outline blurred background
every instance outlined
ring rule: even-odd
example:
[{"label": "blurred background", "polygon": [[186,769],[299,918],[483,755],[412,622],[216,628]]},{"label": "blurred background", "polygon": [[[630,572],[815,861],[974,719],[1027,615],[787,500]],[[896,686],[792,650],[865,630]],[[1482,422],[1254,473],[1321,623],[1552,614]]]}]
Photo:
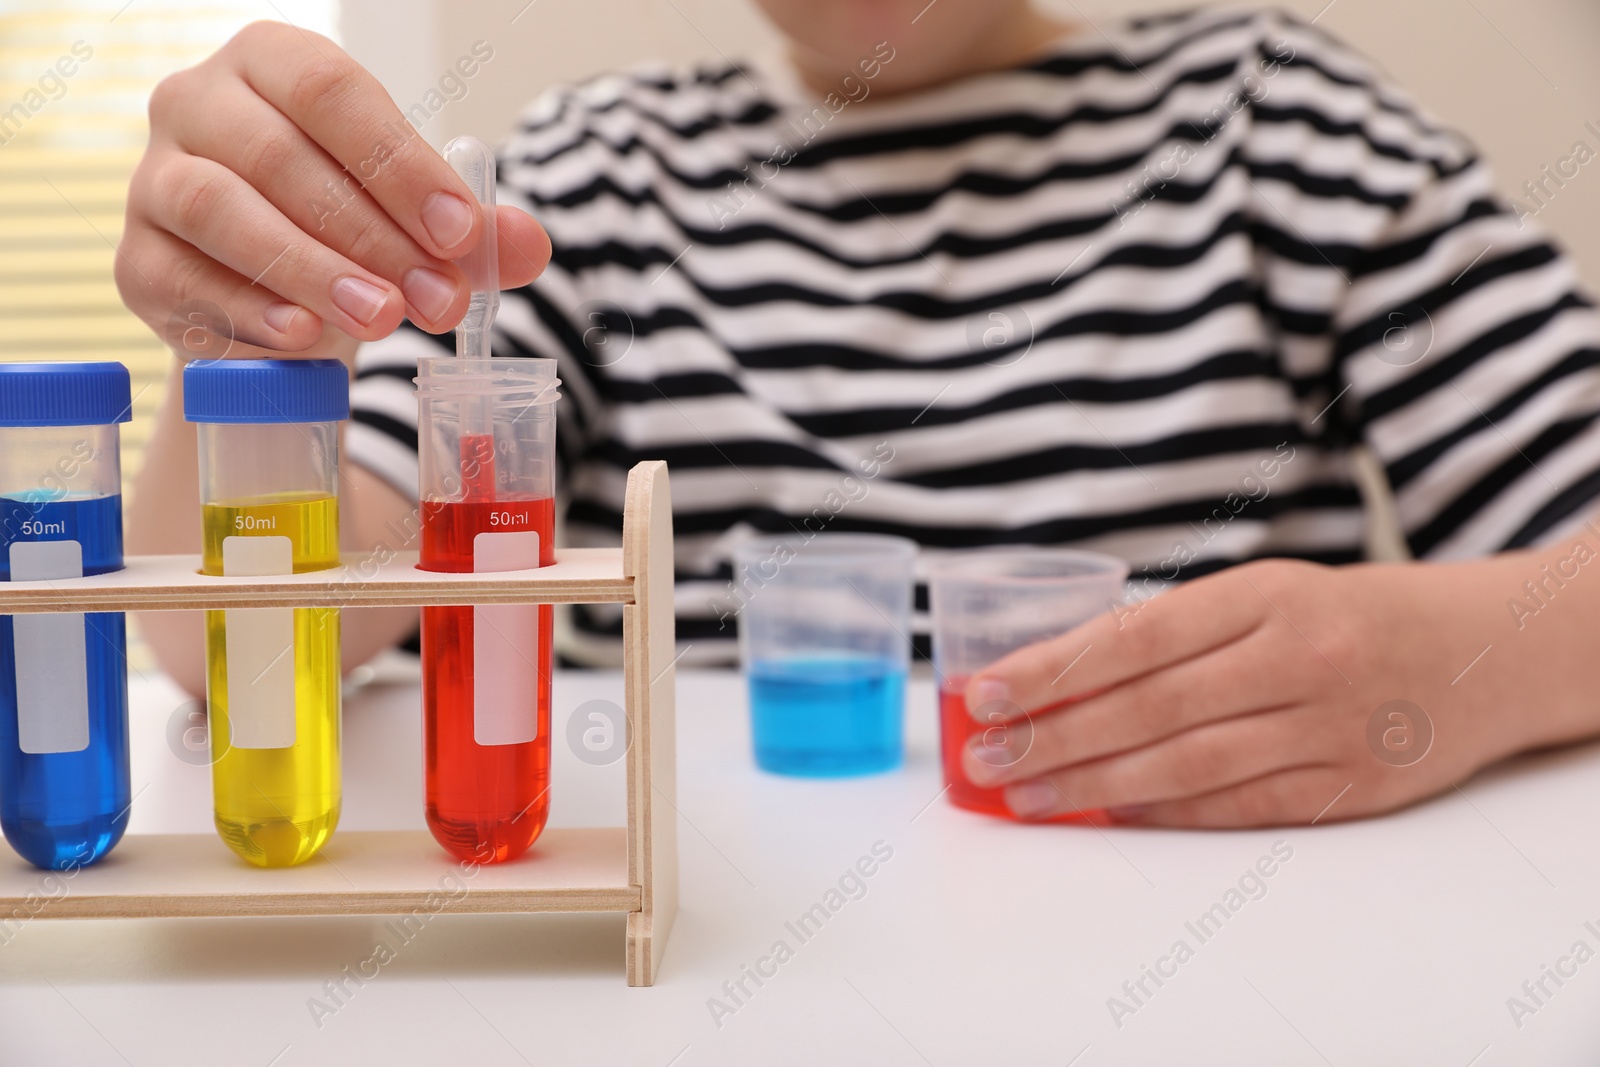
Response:
[{"label": "blurred background", "polygon": [[[163,344],[119,305],[111,273],[127,180],[145,142],[145,98],[162,75],[198,62],[249,20],[286,20],[334,38],[381,79],[402,108],[424,119],[420,131],[435,146],[468,131],[491,141],[504,134],[523,105],[547,86],[658,58],[674,64],[771,52],[777,38],[748,0],[0,0],[0,359],[119,359],[135,374],[135,421],[124,429],[125,476],[138,469],[141,443],[159,402],[169,357]],[[1599,152],[1600,95],[1600,2],[1585,0],[1285,0],[1278,4],[1357,46],[1384,67],[1436,116],[1469,134],[1495,164],[1503,193],[1538,208],[1521,189],[1583,141]],[[1582,170],[1539,211],[1538,219],[1573,250],[1591,289],[1600,289],[1600,163]],[[1058,14],[1094,25],[1168,5],[1131,0],[1044,0]],[[441,83],[480,40],[495,52],[471,80]],[[63,55],[81,59],[70,78],[45,75]]]}]

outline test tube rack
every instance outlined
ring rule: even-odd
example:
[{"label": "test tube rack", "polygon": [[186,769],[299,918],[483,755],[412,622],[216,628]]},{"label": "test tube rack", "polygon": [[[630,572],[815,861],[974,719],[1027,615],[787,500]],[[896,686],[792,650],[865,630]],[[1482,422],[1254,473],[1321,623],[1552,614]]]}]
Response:
[{"label": "test tube rack", "polygon": [[468,890],[448,906],[448,913],[626,912],[625,966],[629,986],[653,985],[677,909],[675,709],[675,632],[671,509],[666,463],[646,460],[631,469],[626,486],[622,548],[558,549],[554,565],[510,573],[442,573],[417,570],[415,554],[346,558],[341,568],[277,578],[203,576],[194,556],[128,557],[123,571],[68,581],[0,582],[0,614],[290,607],[436,606],[472,604],[618,603],[623,612],[627,814],[626,827],[547,828],[526,855],[505,864],[477,867],[469,879],[425,831],[337,831],[323,853],[297,868],[260,869],[247,865],[211,834],[129,835],[99,863],[56,878],[68,888],[58,895],[45,886],[46,873],[4,850],[0,860],[0,923],[17,917],[89,919],[434,914],[451,871]]}]

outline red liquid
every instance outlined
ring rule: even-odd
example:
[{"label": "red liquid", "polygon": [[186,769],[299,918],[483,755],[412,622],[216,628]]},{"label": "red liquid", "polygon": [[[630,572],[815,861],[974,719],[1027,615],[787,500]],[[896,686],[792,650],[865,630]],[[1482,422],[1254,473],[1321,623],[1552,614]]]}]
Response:
[{"label": "red liquid", "polygon": [[463,434],[459,441],[464,498],[469,501],[486,501],[495,499],[495,450],[493,434]]},{"label": "red liquid", "polygon": [[[427,822],[436,840],[456,858],[484,863],[502,862],[519,856],[538,838],[548,818],[552,606],[539,606],[539,648],[525,650],[537,662],[538,687],[524,696],[537,704],[537,738],[530,743],[479,746],[474,737],[474,614],[471,606],[422,608],[423,692]],[[423,505],[421,570],[471,573],[475,535],[481,532],[537,531],[541,566],[553,563],[554,501],[547,498],[530,500],[485,500]]]},{"label": "red liquid", "polygon": [[1032,739],[1032,722],[1030,718],[1008,721],[979,722],[970,715],[964,693],[968,679],[951,679],[940,689],[941,747],[943,772],[950,802],[960,808],[1017,821],[1036,822],[1103,822],[1101,811],[1070,812],[1041,819],[1021,819],[1006,805],[1003,787],[979,787],[970,782],[962,768],[962,754],[973,738],[981,738],[983,760],[994,766],[1010,766],[1025,756]]}]

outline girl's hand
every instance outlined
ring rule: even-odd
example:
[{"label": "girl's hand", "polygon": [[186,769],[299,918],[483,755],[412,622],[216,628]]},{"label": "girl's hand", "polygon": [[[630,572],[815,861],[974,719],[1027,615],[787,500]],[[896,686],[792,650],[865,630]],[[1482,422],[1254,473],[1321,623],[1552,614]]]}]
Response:
[{"label": "girl's hand", "polygon": [[[139,317],[186,355],[172,335],[195,323],[217,330],[207,315],[173,317],[178,308],[221,307],[236,355],[261,357],[293,353],[315,356],[349,354],[356,340],[375,340],[395,330],[403,315],[431,333],[451,329],[465,313],[470,291],[463,273],[452,261],[473,248],[483,229],[482,215],[464,184],[412,127],[372,75],[326,38],[282,23],[259,22],[246,27],[207,61],[162,80],[150,97],[150,143],[133,177],[114,273],[123,300]],[[522,211],[501,207],[497,216],[501,283],[509,289],[537,277],[549,257],[549,242],[538,224]]]},{"label": "girl's hand", "polygon": [[[1007,785],[1007,804],[1027,819],[1104,808],[1118,821],[1182,826],[1233,827],[1335,820],[1393,809],[1446,788],[1488,763],[1531,744],[1564,739],[1594,728],[1556,679],[1529,680],[1518,667],[1537,670],[1539,655],[1559,650],[1517,631],[1506,605],[1527,577],[1539,575],[1539,559],[1521,554],[1461,565],[1375,565],[1334,568],[1279,559],[1248,564],[1195,581],[1141,605],[1101,616],[1058,638],[1021,649],[974,676],[967,691],[968,706],[991,714],[997,700],[1012,702],[1016,747],[1027,752],[1008,767],[966,752],[963,768],[977,786]],[[1065,708],[1046,710],[1087,693]]]}]

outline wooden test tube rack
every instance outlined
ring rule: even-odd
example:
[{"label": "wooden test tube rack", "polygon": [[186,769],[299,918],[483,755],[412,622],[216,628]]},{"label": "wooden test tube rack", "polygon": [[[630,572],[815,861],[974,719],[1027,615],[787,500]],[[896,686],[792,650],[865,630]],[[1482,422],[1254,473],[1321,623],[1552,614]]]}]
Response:
[{"label": "wooden test tube rack", "polygon": [[[629,985],[652,985],[677,909],[674,610],[671,508],[666,463],[647,460],[628,474],[621,548],[559,550],[554,565],[512,573],[442,573],[417,570],[414,552],[386,559],[347,557],[342,568],[278,578],[201,576],[198,556],[129,557],[123,571],[68,581],[0,582],[0,614],[275,607],[427,606],[524,603],[621,603],[623,608],[627,805],[627,827],[547,829],[524,857],[504,864],[478,867],[470,879],[425,831],[337,831],[321,855],[296,868],[260,869],[247,865],[211,834],[129,835],[100,862],[63,876],[66,892],[45,887],[47,874],[0,848],[0,922],[18,918],[99,918],[299,916],[459,913],[626,912],[625,962]],[[441,881],[455,871],[466,892],[440,910]]]}]

